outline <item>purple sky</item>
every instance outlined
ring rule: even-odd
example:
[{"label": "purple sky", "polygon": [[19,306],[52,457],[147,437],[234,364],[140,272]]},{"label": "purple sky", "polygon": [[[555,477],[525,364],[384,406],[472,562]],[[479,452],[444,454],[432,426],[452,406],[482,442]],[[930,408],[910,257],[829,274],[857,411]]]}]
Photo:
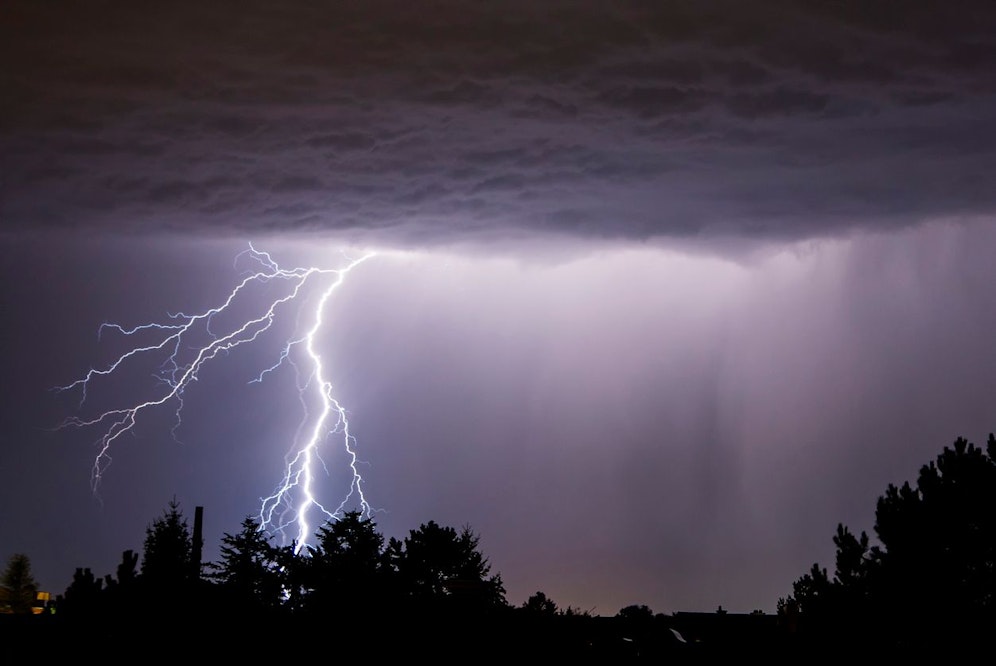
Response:
[{"label": "purple sky", "polygon": [[[356,269],[330,302],[321,343],[363,460],[365,487],[383,533],[400,537],[427,520],[475,529],[513,604],[541,589],[558,603],[607,615],[636,602],[658,610],[770,610],[815,560],[832,567],[835,524],[871,530],[876,499],[961,435],[980,443],[995,426],[996,211],[996,15],[990,2],[778,2],[630,3],[572,2],[177,2],[153,8],[124,2],[14,2],[0,23],[0,227],[5,398],[0,413],[0,557],[26,552],[42,585],[61,593],[78,565],[110,574],[124,548],[140,548],[145,527],[175,494],[188,515],[205,506],[206,557],[271,490],[301,414],[288,367],[261,384],[246,383],[280,355],[276,336],[213,361],[187,393],[179,443],[170,438],[171,409],[152,416],[116,446],[97,500],[89,491],[96,430],[50,430],[77,409],[72,397],[50,392],[122,353],[121,338],[95,335],[102,321],[133,325],[214,306],[239,280],[235,257],[252,243],[286,266],[340,266],[343,248],[370,247],[384,252]],[[150,369],[102,383],[89,404],[109,408],[151,386]],[[289,307],[284,332],[308,316]],[[326,487],[341,488],[333,463]]]}]

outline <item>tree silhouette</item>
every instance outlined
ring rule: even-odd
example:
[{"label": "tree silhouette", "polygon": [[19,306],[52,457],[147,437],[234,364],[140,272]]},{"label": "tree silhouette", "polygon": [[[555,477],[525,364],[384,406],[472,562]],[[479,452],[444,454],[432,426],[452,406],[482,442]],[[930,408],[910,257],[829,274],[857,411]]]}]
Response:
[{"label": "tree silhouette", "polygon": [[557,614],[558,610],[557,604],[544,593],[542,591],[538,591],[529,597],[523,604],[521,608],[528,613],[539,616],[552,616]]},{"label": "tree silhouette", "polygon": [[412,599],[431,604],[445,601],[483,608],[506,607],[504,587],[500,575],[490,575],[490,565],[479,549],[479,537],[466,526],[458,533],[453,527],[442,527],[431,521],[411,531],[402,544],[393,538],[387,550],[406,593]]},{"label": "tree silhouette", "polygon": [[635,622],[648,622],[654,619],[654,614],[651,608],[646,605],[640,604],[634,604],[621,608],[618,612],[616,617]]},{"label": "tree silhouette", "polygon": [[138,569],[139,555],[134,551],[129,549],[122,552],[122,559],[116,569],[116,576],[109,574],[105,575],[103,580],[104,588],[101,601],[105,612],[116,614],[127,614],[139,600],[139,580]]},{"label": "tree silhouette", "polygon": [[28,556],[22,553],[16,553],[9,558],[8,563],[0,581],[0,608],[15,614],[30,614],[36,602],[38,586],[32,574],[30,560]]},{"label": "tree silhouette", "polygon": [[872,546],[866,533],[856,536],[839,524],[834,539],[836,547],[836,570],[832,579],[817,564],[793,584],[793,595],[778,602],[781,615],[797,614],[808,635],[823,638],[850,636],[862,641],[875,639],[886,645],[917,647],[945,641],[973,642],[991,630],[996,618],[996,440],[990,433],[985,451],[960,437],[920,471],[914,488],[908,481],[901,486],[891,484],[877,502],[875,532],[880,543]]},{"label": "tree silhouette", "polygon": [[162,516],[156,519],[147,527],[141,566],[141,584],[144,595],[144,601],[150,604],[149,610],[157,608],[165,613],[174,612],[182,606],[192,607],[192,597],[198,580],[192,577],[192,540],[189,528],[175,497],[168,505]]},{"label": "tree silhouette", "polygon": [[874,553],[881,570],[878,582],[881,595],[894,602],[890,607],[894,633],[905,626],[912,637],[941,633],[955,635],[992,621],[995,614],[996,570],[996,438],[990,433],[986,452],[960,437],[951,448],[946,446],[936,461],[921,467],[915,490],[907,482],[900,487],[890,485],[877,504],[875,529],[883,546]]},{"label": "tree silhouette", "polygon": [[103,579],[95,577],[90,568],[77,567],[71,583],[57,601],[58,612],[60,616],[75,618],[92,617],[103,614]]},{"label": "tree silhouette", "polygon": [[326,523],[316,532],[317,544],[309,549],[308,578],[311,593],[308,602],[310,608],[339,615],[369,613],[386,602],[385,595],[388,590],[390,569],[384,555],[384,539],[371,518],[366,518],[358,511],[352,511],[335,520]]},{"label": "tree silhouette", "polygon": [[271,544],[269,536],[261,527],[257,520],[248,516],[241,522],[241,530],[235,535],[225,533],[222,539],[220,562],[209,564],[209,578],[219,584],[228,601],[243,611],[277,608],[281,604],[282,592],[281,574],[278,569],[278,549]]},{"label": "tree silhouette", "polygon": [[[295,544],[275,546],[254,516],[244,518],[237,532],[223,534],[218,562],[209,563],[205,578],[192,574],[191,535],[176,498],[148,525],[141,555],[126,549],[114,575],[96,576],[87,568],[78,568],[70,585],[58,601],[58,623],[83,630],[82,636],[98,630],[103,641],[155,641],[164,623],[181,620],[201,629],[218,618],[227,618],[224,623],[212,624],[211,639],[233,645],[228,653],[259,658],[257,643],[245,639],[250,632],[326,631],[331,624],[361,643],[380,639],[386,627],[396,638],[392,646],[400,657],[417,644],[433,655],[476,648],[484,642],[512,629],[508,623],[529,615],[507,606],[501,575],[492,574],[489,562],[480,549],[480,538],[468,527],[458,530],[429,522],[410,532],[403,541],[392,537],[386,545],[373,520],[354,510],[319,527],[313,547],[299,548]],[[549,600],[539,606],[551,611],[562,639],[571,627],[563,622],[587,616],[570,609],[562,612]],[[520,638],[546,633],[545,617],[536,617]]]},{"label": "tree silhouette", "polygon": [[300,612],[305,606],[311,590],[308,586],[310,575],[306,558],[298,553],[296,541],[288,545],[278,547],[275,553],[276,569],[279,574],[280,587],[283,600],[282,607],[289,612]]},{"label": "tree silhouette", "polygon": [[543,617],[555,616],[574,617],[591,617],[591,612],[567,605],[567,606],[562,608],[558,606],[554,600],[550,598],[542,591],[537,591],[524,602],[520,608],[525,613],[532,616]]}]

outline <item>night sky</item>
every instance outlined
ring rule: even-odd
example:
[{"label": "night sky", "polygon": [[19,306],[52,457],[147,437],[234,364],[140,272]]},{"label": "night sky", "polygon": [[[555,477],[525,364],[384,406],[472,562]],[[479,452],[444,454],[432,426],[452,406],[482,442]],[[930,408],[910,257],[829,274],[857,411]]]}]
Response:
[{"label": "night sky", "polygon": [[[145,528],[175,496],[187,516],[205,506],[205,560],[273,488],[303,415],[291,365],[251,383],[313,319],[314,297],[290,304],[268,335],[210,361],[184,393],[183,423],[173,432],[175,404],[141,417],[132,433],[116,441],[96,496],[90,479],[100,428],[56,429],[66,418],[119,407],[157,388],[154,361],[95,381],[82,408],[79,393],[51,391],[117,359],[134,341],[99,328],[104,321],[128,327],[215,307],[239,283],[250,243],[284,266],[337,268],[366,248],[380,253],[353,270],[328,303],[318,341],[338,398],[348,411],[367,495],[382,534],[401,537],[426,521],[473,529],[516,606],[540,589],[559,604],[610,616],[627,604],[648,604],[655,612],[774,609],[814,561],[832,569],[836,523],[872,532],[876,499],[889,484],[908,480],[958,435],[980,444],[996,426],[996,185],[996,6],[990,0],[697,2],[399,1],[11,2],[0,8],[0,301],[3,321],[0,427],[0,559],[24,551],[42,587],[61,594],[77,566],[112,574],[124,548],[141,549]],[[319,484],[331,497],[342,493],[341,463],[330,448]]]}]

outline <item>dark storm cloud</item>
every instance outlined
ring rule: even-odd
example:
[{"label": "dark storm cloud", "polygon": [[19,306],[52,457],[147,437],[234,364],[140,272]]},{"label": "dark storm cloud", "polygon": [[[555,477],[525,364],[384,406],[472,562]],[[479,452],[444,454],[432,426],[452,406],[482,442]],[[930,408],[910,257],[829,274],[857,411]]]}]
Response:
[{"label": "dark storm cloud", "polygon": [[523,2],[185,3],[151,6],[111,1],[97,4],[13,2],[0,29],[1,82],[8,100],[0,109],[0,220],[4,228],[203,229],[220,235],[258,231],[356,231],[433,241],[502,229],[630,238],[721,235],[778,238],[830,235],[854,226],[907,225],[934,216],[991,214],[996,194],[983,180],[996,159],[996,15],[990,3],[738,2],[674,3]]}]

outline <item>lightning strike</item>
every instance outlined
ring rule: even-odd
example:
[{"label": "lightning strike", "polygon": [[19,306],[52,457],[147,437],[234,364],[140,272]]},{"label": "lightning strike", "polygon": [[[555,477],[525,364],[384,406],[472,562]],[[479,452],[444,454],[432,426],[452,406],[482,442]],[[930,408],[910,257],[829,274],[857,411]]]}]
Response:
[{"label": "lightning strike", "polygon": [[[139,419],[156,408],[173,407],[173,438],[181,425],[185,394],[209,362],[275,331],[274,325],[280,315],[295,304],[311,314],[311,323],[305,332],[289,335],[273,365],[262,370],[250,383],[259,383],[287,364],[296,372],[296,386],[304,415],[291,440],[282,476],[271,494],[262,498],[259,513],[261,527],[293,543],[299,552],[311,537],[312,519],[335,521],[352,501],[367,518],[374,512],[364,492],[356,449],[346,410],[336,396],[316,339],[325,322],[326,304],[354,268],[376,255],[372,251],[350,259],[340,268],[301,267],[282,269],[272,257],[251,245],[235,259],[247,259],[253,266],[218,305],[196,314],[169,313],[165,321],[129,326],[105,322],[98,328],[98,341],[111,334],[143,340],[101,368],[92,368],[80,378],[55,390],[60,392],[79,391],[79,409],[87,408],[91,385],[114,377],[150,357],[158,360],[152,397],[87,416],[68,417],[58,428],[96,428],[101,430],[91,471],[91,486],[95,495],[112,461],[111,450],[125,434],[134,434]],[[321,450],[332,440],[337,441],[345,454],[350,480],[337,506],[326,506],[316,497],[317,465],[329,474]],[[310,413],[309,405],[318,404],[317,413]]]}]

